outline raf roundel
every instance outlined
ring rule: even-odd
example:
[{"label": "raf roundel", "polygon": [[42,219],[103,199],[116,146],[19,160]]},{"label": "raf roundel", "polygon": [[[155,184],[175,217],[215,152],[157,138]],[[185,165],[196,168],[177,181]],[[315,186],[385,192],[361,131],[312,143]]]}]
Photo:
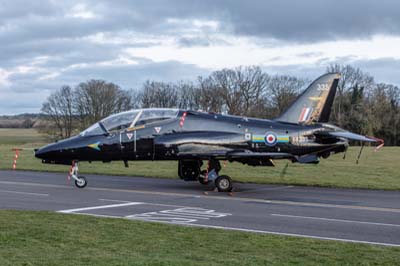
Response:
[{"label": "raf roundel", "polygon": [[266,145],[270,146],[274,146],[277,142],[277,137],[274,133],[270,132],[267,132],[265,136],[265,141]]}]

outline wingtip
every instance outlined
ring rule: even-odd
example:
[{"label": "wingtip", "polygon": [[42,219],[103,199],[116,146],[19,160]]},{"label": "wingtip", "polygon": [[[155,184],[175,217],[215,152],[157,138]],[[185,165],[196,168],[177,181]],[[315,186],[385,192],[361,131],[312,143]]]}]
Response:
[{"label": "wingtip", "polygon": [[384,145],[384,140],[382,139],[371,136],[366,136],[369,138],[374,140],[378,143],[380,144],[377,146],[376,147],[374,150],[375,152],[382,148]]}]

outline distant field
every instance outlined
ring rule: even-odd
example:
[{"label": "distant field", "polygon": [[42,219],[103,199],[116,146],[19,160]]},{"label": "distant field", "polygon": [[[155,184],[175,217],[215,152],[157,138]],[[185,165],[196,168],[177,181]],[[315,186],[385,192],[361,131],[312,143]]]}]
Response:
[{"label": "distant field", "polygon": [[[359,150],[357,146],[348,151],[346,160],[342,160],[342,154],[336,155],[326,160],[322,160],[319,165],[309,165],[293,164],[287,161],[277,161],[277,167],[255,167],[247,166],[237,163],[227,163],[222,172],[231,176],[235,181],[244,182],[279,184],[287,184],[317,186],[352,188],[364,188],[400,190],[400,165],[398,161],[400,157],[400,147],[385,147],[376,153],[371,146],[365,148],[359,164],[355,163]],[[177,178],[177,162],[130,162],[130,168],[125,168],[122,162],[106,163],[82,163],[80,169],[82,173],[155,177],[170,178]],[[33,130],[20,129],[0,130],[0,169],[11,169],[14,154],[10,149],[16,146],[27,148],[40,147],[46,142],[46,138],[42,136]],[[43,164],[33,156],[33,150],[27,150],[21,152],[16,169],[25,170],[67,172],[70,167],[64,166]]]},{"label": "distant field", "polygon": [[45,212],[19,211],[0,211],[0,266],[27,265],[175,265],[183,265],[187,266],[196,265],[299,265],[397,265],[400,260],[400,248],[394,248],[362,244],[358,244],[259,234],[210,229],[196,228],[162,224],[106,218],[98,218],[86,216],[60,214]]},{"label": "distant field", "polygon": [[0,145],[4,144],[17,145],[21,144],[38,143],[44,143],[48,140],[47,139],[46,137],[38,133],[36,129],[16,129],[0,128]]}]

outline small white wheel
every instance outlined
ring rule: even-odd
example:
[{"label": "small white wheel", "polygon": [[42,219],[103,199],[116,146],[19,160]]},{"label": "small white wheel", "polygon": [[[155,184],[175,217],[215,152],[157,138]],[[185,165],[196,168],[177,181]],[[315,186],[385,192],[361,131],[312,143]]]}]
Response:
[{"label": "small white wheel", "polygon": [[233,187],[232,180],[229,176],[223,175],[221,176],[219,176],[215,181],[215,185],[217,188],[219,192],[229,192],[231,191]]},{"label": "small white wheel", "polygon": [[82,188],[86,187],[88,182],[87,183],[87,179],[83,176],[78,176],[78,180],[75,180],[75,183],[76,187],[81,188]]}]

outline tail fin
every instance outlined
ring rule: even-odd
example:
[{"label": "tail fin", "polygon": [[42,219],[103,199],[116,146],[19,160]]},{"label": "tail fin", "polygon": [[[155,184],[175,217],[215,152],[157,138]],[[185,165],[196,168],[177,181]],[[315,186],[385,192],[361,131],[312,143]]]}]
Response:
[{"label": "tail fin", "polygon": [[324,123],[328,122],[332,106],[340,76],[340,73],[329,73],[323,75],[317,79],[302,93],[299,96],[286,111],[285,111],[277,118],[274,120],[285,122],[307,124],[314,122],[320,122]]}]

